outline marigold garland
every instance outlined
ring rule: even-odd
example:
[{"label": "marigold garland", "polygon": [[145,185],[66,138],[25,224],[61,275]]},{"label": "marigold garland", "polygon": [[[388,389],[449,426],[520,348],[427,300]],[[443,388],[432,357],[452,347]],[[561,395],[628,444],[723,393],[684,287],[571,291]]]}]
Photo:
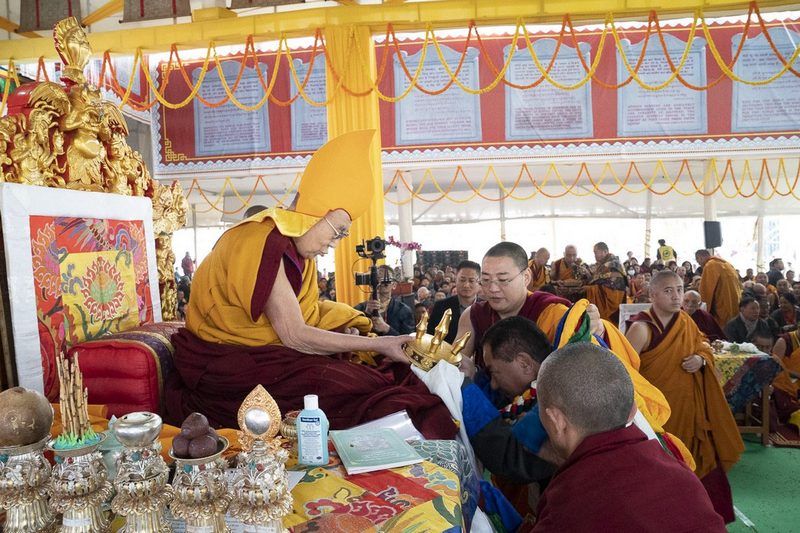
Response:
[{"label": "marigold garland", "polygon": [[[755,86],[767,85],[787,73],[800,77],[800,71],[793,66],[800,54],[800,46],[787,58],[782,54],[769,34],[767,25],[756,2],[750,2],[741,38],[729,63],[723,59],[702,10],[693,14],[686,46],[677,65],[668,53],[660,20],[654,11],[649,14],[641,51],[633,66],[625,53],[613,14],[606,15],[593,60],[589,64],[580,52],[579,37],[568,14],[564,15],[553,55],[545,67],[538,58],[524,20],[520,19],[515,22],[509,55],[500,69],[492,60],[474,21],[469,24],[463,51],[455,68],[451,68],[444,57],[440,42],[430,24],[425,29],[421,44],[420,63],[412,74],[401,52],[401,44],[392,25],[387,25],[384,42],[375,47],[382,49],[381,58],[374,81],[364,90],[355,90],[345,84],[346,74],[353,68],[367,69],[360,44],[353,38],[349,39],[348,64],[335,66],[326,53],[326,69],[336,83],[324,101],[316,101],[307,94],[306,89],[319,51],[326,52],[325,38],[319,28],[315,32],[308,72],[301,81],[292,60],[292,53],[285,35],[280,36],[270,79],[266,81],[260,67],[256,69],[264,94],[257,103],[250,105],[241,102],[234,96],[250,60],[257,68],[261,63],[252,34],[246,37],[238,73],[232,83],[225,77],[215,43],[210,42],[200,68],[197,81],[193,83],[175,44],[171,47],[169,57],[163,71],[167,73],[158,84],[153,80],[141,49],[134,54],[132,73],[140,72],[147,84],[149,96],[143,103],[131,99],[135,76],[131,75],[126,88],[120,83],[108,50],[103,55],[99,79],[121,98],[120,106],[128,106],[139,111],[147,111],[158,103],[169,109],[181,109],[196,99],[209,108],[231,103],[240,109],[250,111],[259,109],[269,101],[282,107],[289,106],[300,97],[311,106],[320,107],[328,105],[340,90],[350,96],[365,96],[375,92],[382,101],[394,103],[406,97],[415,89],[429,95],[439,95],[455,86],[470,94],[484,94],[501,84],[518,90],[530,90],[545,81],[562,90],[577,90],[591,81],[606,89],[618,89],[634,82],[646,90],[657,91],[676,81],[691,90],[707,90],[726,78],[739,83]],[[783,67],[766,79],[746,80],[735,74],[734,69],[748,36],[754,18],[772,51]],[[681,75],[699,24],[710,54],[721,71],[719,76],[702,87],[689,82]],[[495,78],[482,87],[467,87],[458,79],[474,34],[474,41]],[[662,83],[651,85],[643,81],[638,74],[652,36],[656,36],[670,69],[671,75]],[[549,74],[568,37],[571,42],[586,75],[573,84],[561,84]],[[506,79],[506,75],[521,35],[527,51],[541,76],[531,84],[516,84]],[[625,80],[614,84],[605,82],[596,74],[610,33],[628,76]],[[424,87],[418,81],[429,57],[428,46],[433,46],[437,60],[449,77],[449,81],[439,88]],[[396,58],[409,86],[399,95],[385,94],[379,89],[386,75],[390,55]],[[215,102],[207,100],[198,93],[213,60],[226,96]],[[294,96],[286,100],[275,98],[273,91],[284,60],[297,90]],[[179,101],[171,102],[164,96],[170,79],[169,72],[177,70],[189,90],[189,95]],[[44,62],[40,57],[36,78],[48,80]],[[4,93],[0,110],[5,108],[8,96]]]},{"label": "marigold garland", "polygon": [[[657,161],[649,177],[645,177],[636,162],[629,162],[624,176],[620,176],[610,162],[603,165],[599,176],[594,176],[586,163],[581,164],[574,178],[566,180],[556,163],[550,164],[545,172],[538,176],[525,164],[521,165],[519,172],[510,185],[505,185],[491,165],[476,186],[460,165],[443,186],[430,169],[424,171],[422,181],[415,188],[401,171],[397,171],[384,190],[384,201],[393,205],[404,205],[413,200],[431,204],[446,200],[458,204],[465,204],[476,198],[497,202],[510,199],[520,201],[531,200],[538,195],[552,199],[570,196],[585,197],[593,194],[609,197],[625,192],[637,194],[647,192],[660,196],[675,193],[686,197],[695,195],[708,196],[720,194],[726,198],[757,198],[768,200],[774,197],[791,197],[800,201],[800,195],[795,192],[800,181],[800,158],[792,161],[798,165],[792,178],[787,170],[785,160],[781,157],[777,162],[776,176],[770,168],[770,160],[762,159],[753,165],[746,159],[738,176],[732,160],[720,161],[712,158],[702,178],[697,179],[688,160],[682,160],[675,175],[671,176],[662,160]],[[196,209],[197,213],[217,212],[229,215],[240,213],[247,208],[259,189],[263,190],[278,206],[289,207],[303,173],[298,172],[289,186],[280,195],[272,191],[265,176],[258,176],[250,192],[244,195],[239,193],[231,178],[226,178],[215,199],[210,198],[197,179],[193,179],[185,194],[187,198],[199,196],[208,205],[208,209]],[[219,206],[229,191],[242,204],[232,211]],[[394,200],[396,187],[403,187],[411,193],[408,199],[401,201]],[[454,190],[460,180],[467,184],[468,192]],[[491,196],[482,192],[487,188],[493,191],[500,189],[502,194]],[[436,189],[436,193],[422,193],[428,183]],[[533,187],[532,192],[525,194],[516,193],[522,187]],[[556,184],[563,190],[553,193],[545,189]],[[583,179],[588,180],[590,186],[579,185]],[[759,166],[758,175],[752,170],[755,165]],[[688,180],[682,189],[680,180]],[[611,186],[604,185],[609,181],[613,182]]]}]

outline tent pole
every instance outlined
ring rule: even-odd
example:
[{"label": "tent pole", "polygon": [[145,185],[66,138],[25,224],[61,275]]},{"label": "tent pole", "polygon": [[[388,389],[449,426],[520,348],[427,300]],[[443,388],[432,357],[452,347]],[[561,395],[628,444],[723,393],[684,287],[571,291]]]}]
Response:
[{"label": "tent pole", "polygon": [[705,163],[705,169],[703,181],[704,185],[704,196],[703,200],[704,212],[704,221],[716,221],[717,219],[716,199],[713,192],[716,185],[716,180],[712,178],[711,171],[712,166],[715,164],[714,160],[707,160]]},{"label": "tent pole", "polygon": [[500,240],[505,242],[506,238],[506,226],[505,203],[505,198],[501,195],[505,194],[500,190],[501,197],[499,202],[500,220]]},{"label": "tent pole", "polygon": [[756,239],[757,243],[756,272],[765,272],[764,263],[764,217],[762,212],[757,216],[756,225]]},{"label": "tent pole", "polygon": [[199,264],[198,254],[198,250],[197,225],[196,208],[196,204],[191,204],[192,214],[193,241],[194,246],[194,250],[193,257],[195,262]]},{"label": "tent pole", "polygon": [[[410,190],[400,181],[395,188],[398,207],[399,240],[404,243],[413,241],[413,197]],[[401,250],[401,264],[402,274],[405,279],[411,279],[413,276],[413,260],[414,252],[411,250]],[[405,172],[408,184],[413,187],[410,172]]]},{"label": "tent pole", "polygon": [[649,252],[651,244],[651,235],[652,213],[652,200],[653,194],[648,188],[647,193],[646,202],[646,219],[644,241],[644,254],[643,259],[649,257]]}]

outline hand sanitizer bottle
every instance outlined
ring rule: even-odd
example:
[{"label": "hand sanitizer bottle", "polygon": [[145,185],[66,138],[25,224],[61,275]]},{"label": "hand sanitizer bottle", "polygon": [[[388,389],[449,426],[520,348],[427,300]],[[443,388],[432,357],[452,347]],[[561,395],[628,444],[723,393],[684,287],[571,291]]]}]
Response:
[{"label": "hand sanitizer bottle", "polygon": [[328,461],[328,430],[329,424],[326,416],[323,411],[319,409],[318,396],[313,394],[304,396],[304,408],[299,414],[296,422],[298,439],[298,463],[306,465],[315,466],[326,465]]}]

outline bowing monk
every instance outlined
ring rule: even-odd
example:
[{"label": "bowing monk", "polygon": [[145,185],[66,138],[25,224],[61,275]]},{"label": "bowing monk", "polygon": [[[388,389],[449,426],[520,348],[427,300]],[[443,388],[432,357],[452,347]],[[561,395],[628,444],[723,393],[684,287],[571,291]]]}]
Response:
[{"label": "bowing monk", "polygon": [[702,300],[706,303],[708,312],[712,314],[721,328],[725,327],[727,323],[737,315],[741,292],[741,287],[737,272],[731,264],[720,258],[712,255],[705,249],[696,250],[695,256],[697,261],[703,268],[699,290]]},{"label": "bowing monk", "polygon": [[537,390],[541,420],[549,435],[552,446],[563,457],[563,461],[538,503],[536,523],[531,530],[535,532],[576,532],[591,531],[636,532],[671,532],[675,531],[724,532],[725,528],[721,518],[714,510],[701,484],[686,466],[664,451],[656,441],[650,439],[637,427],[629,423],[635,409],[634,387],[623,365],[606,350],[588,343],[576,343],[557,350],[541,363],[538,375]]},{"label": "bowing monk", "polygon": [[641,373],[664,393],[672,409],[672,414],[664,426],[666,430],[678,436],[689,448],[696,463],[696,473],[705,487],[717,511],[727,523],[735,520],[731,491],[725,472],[738,461],[744,446],[714,370],[714,361],[711,349],[705,337],[687,314],[681,310],[683,298],[683,281],[673,271],[661,271],[652,278],[650,285],[652,308],[633,317],[627,335],[633,347],[641,354]]},{"label": "bowing monk", "polygon": [[536,291],[540,289],[545,285],[550,284],[550,270],[547,264],[550,258],[550,252],[545,248],[539,248],[532,259],[529,261],[528,266],[531,271],[531,279],[527,288],[531,291]]},{"label": "bowing monk", "polygon": [[[507,317],[522,316],[531,320],[540,328],[555,347],[566,344],[580,325],[585,323],[584,314],[589,316],[588,327],[623,363],[630,373],[635,386],[637,405],[643,416],[656,433],[663,433],[663,425],[670,416],[670,408],[663,394],[638,373],[639,356],[628,341],[614,325],[600,317],[596,307],[585,300],[581,300],[573,306],[570,301],[542,291],[530,292],[526,289],[531,274],[527,266],[527,255],[522,247],[512,242],[501,242],[489,249],[483,258],[480,283],[484,300],[476,302],[460,316],[457,339],[470,332],[471,336],[462,353],[466,357],[473,356],[476,364],[480,370],[485,368],[482,352],[485,332],[494,324]],[[685,460],[691,461],[691,457],[681,444],[675,443]],[[476,384],[488,392],[489,386],[478,374]],[[509,399],[489,394],[492,399],[501,402]]]},{"label": "bowing monk", "polygon": [[[325,253],[347,235],[352,221],[362,215],[370,204],[373,190],[368,148],[374,140],[374,130],[348,133],[330,141],[314,154],[304,172],[292,210],[269,208],[227,230],[195,272],[185,327],[173,336],[176,372],[171,374],[166,393],[169,420],[177,424],[192,411],[203,412],[215,426],[235,427],[238,407],[255,385],[261,384],[269,391],[283,412],[302,408],[305,394],[317,394],[333,428],[343,428],[406,409],[419,430],[429,438],[452,438],[457,430],[444,403],[411,373],[401,347],[408,337],[383,336],[373,338],[362,336],[372,328],[369,318],[345,304],[319,300],[315,258]],[[374,351],[384,355],[384,364],[376,368],[351,362],[354,351]]]},{"label": "bowing monk", "polygon": [[626,274],[618,258],[609,252],[607,244],[599,241],[593,248],[596,261],[595,270],[587,288],[586,296],[588,300],[597,306],[602,318],[613,322],[617,320],[620,306],[625,300],[627,292],[627,283]]}]

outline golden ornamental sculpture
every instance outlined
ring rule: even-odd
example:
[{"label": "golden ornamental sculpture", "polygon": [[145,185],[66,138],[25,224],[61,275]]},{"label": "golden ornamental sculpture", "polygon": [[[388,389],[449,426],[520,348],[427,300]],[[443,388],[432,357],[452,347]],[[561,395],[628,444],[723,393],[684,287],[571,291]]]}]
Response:
[{"label": "golden ornamental sculpture", "polygon": [[0,181],[52,187],[150,197],[153,202],[153,215],[157,250],[160,293],[162,297],[162,318],[169,321],[177,317],[177,299],[173,273],[174,255],[171,250],[171,233],[185,225],[187,204],[179,184],[161,185],[151,177],[141,155],[130,147],[126,140],[129,130],[124,116],[116,105],[103,99],[99,89],[87,82],[84,72],[92,53],[86,34],[75,18],[71,17],[58,22],[54,29],[55,47],[64,64],[60,82],[35,82],[22,85],[8,97],[8,116],[0,118]]},{"label": "golden ornamental sculpture", "polygon": [[429,318],[428,313],[424,312],[422,317],[417,325],[415,338],[404,346],[404,350],[412,364],[426,371],[431,370],[441,359],[457,366],[462,358],[461,352],[470,338],[470,332],[466,333],[452,345],[446,342],[444,338],[448,333],[453,312],[447,308],[433,335],[426,334]]}]

